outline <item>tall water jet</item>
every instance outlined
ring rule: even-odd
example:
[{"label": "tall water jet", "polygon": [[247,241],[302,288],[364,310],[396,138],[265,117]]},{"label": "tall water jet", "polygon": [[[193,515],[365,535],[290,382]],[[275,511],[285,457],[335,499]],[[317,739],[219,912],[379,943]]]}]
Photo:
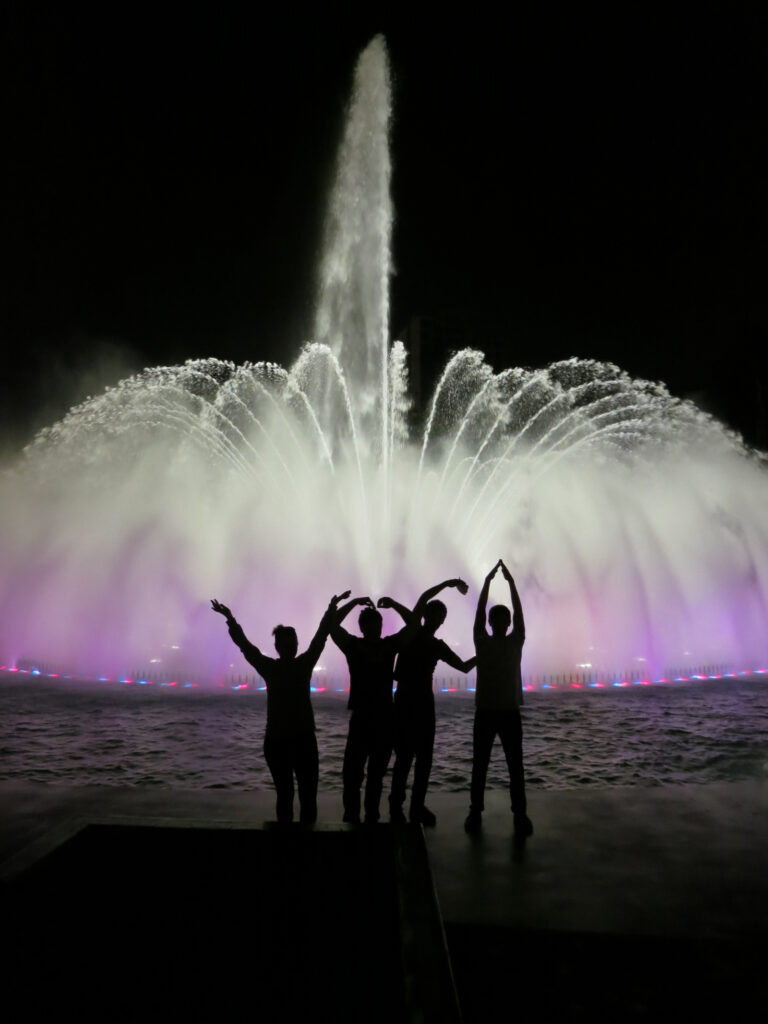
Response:
[{"label": "tall water jet", "polygon": [[[406,351],[388,338],[391,212],[389,196],[389,86],[385,46],[376,38],[360,58],[330,206],[314,336],[291,367],[210,359],[148,369],[74,409],[39,435],[1,481],[0,657],[5,665],[30,657],[79,672],[115,677],[137,671],[214,678],[231,671],[231,645],[209,612],[208,597],[217,595],[234,607],[254,638],[266,639],[276,621],[295,623],[305,641],[331,593],[347,588],[411,600],[437,579],[460,574],[477,583],[501,554],[513,568],[524,596],[529,635],[523,668],[529,674],[632,670],[650,675],[708,663],[750,668],[768,656],[768,484],[764,462],[717,422],[657,384],[632,379],[614,365],[572,358],[535,371],[512,367],[495,373],[478,350],[459,351],[446,365],[427,408],[422,437],[408,438]],[[470,645],[473,605],[457,598],[443,631],[460,650]]]},{"label": "tall water jet", "polygon": [[377,35],[363,52],[356,67],[350,104],[327,215],[324,250],[319,269],[319,289],[313,340],[328,346],[344,367],[351,393],[355,396],[355,413],[367,444],[377,453],[385,473],[389,459],[389,284],[391,265],[392,204],[390,194],[391,165],[388,138],[391,109],[390,80],[386,48],[383,38]]}]

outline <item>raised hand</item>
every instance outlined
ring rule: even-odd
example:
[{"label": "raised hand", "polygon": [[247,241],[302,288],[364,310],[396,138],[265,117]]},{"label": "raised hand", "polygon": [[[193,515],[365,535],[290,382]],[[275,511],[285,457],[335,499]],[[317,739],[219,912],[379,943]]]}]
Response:
[{"label": "raised hand", "polygon": [[214,611],[224,616],[228,621],[235,619],[230,609],[225,605],[215,599],[211,599],[211,606]]},{"label": "raised hand", "polygon": [[500,559],[494,566],[491,570],[486,577],[486,581],[490,581],[499,569],[501,565],[501,559]]},{"label": "raised hand", "polygon": [[451,586],[456,587],[462,595],[466,595],[468,591],[468,584],[463,580],[458,578],[451,581]]},{"label": "raised hand", "polygon": [[499,559],[499,566],[505,579],[509,582],[511,582],[512,578],[511,574],[503,561],[504,560]]},{"label": "raised hand", "polygon": [[334,595],[331,599],[330,604],[331,606],[335,607],[340,601],[345,600],[350,597],[351,591],[347,590],[342,593],[338,595]]},{"label": "raised hand", "polygon": [[377,607],[386,609],[393,607],[393,598],[386,596],[382,596],[377,602]]}]

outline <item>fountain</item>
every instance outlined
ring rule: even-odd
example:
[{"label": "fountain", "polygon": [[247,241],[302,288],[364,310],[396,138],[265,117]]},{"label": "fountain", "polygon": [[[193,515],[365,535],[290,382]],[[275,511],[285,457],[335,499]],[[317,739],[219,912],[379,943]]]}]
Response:
[{"label": "fountain", "polygon": [[232,648],[220,621],[209,612],[208,597],[217,596],[234,607],[252,638],[269,649],[270,628],[279,621],[295,623],[305,643],[332,592],[344,589],[413,600],[424,587],[447,576],[464,575],[474,586],[468,599],[453,598],[444,634],[461,649],[471,645],[472,598],[485,572],[501,554],[512,568],[523,596],[529,633],[523,666],[530,679],[627,673],[649,678],[702,666],[754,667],[768,655],[768,480],[762,460],[713,419],[657,384],[633,379],[611,364],[573,358],[542,369],[492,369],[475,349],[452,356],[434,390],[419,436],[410,426],[406,351],[389,337],[390,207],[388,133],[390,102],[386,49],[379,37],[360,56],[329,212],[314,335],[288,370],[276,364],[193,360],[179,366],[150,368],[72,409],[61,421],[41,432],[1,480],[3,509],[0,659],[12,668],[30,658],[83,674],[117,678],[158,666],[158,675],[215,679],[230,671]]}]

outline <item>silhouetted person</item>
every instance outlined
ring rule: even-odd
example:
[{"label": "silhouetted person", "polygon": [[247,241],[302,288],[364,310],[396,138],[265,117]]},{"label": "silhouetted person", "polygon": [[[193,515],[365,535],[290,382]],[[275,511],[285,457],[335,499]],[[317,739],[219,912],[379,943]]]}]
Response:
[{"label": "silhouetted person", "polygon": [[[385,775],[392,752],[393,738],[393,671],[395,658],[410,634],[415,630],[416,620],[411,612],[384,596],[377,603],[381,608],[394,607],[406,621],[406,626],[397,633],[382,638],[382,617],[369,597],[358,597],[339,609],[330,636],[346,656],[350,677],[350,695],[348,704],[351,714],[343,764],[343,821],[356,824],[360,822],[360,792],[364,775],[366,779],[364,807],[366,823],[375,823],[379,818],[379,804]],[[357,619],[362,637],[352,636],[340,624],[352,608],[359,605],[365,605]]]},{"label": "silhouetted person", "polygon": [[[391,820],[404,822],[403,806],[409,772],[415,759],[414,774],[409,812],[409,820],[428,826],[436,825],[436,817],[424,804],[431,770],[435,732],[435,709],[433,689],[433,673],[439,660],[462,672],[467,672],[474,666],[476,658],[465,661],[458,657],[444,641],[434,635],[445,619],[448,611],[442,601],[433,599],[446,587],[455,587],[465,596],[469,587],[462,579],[452,579],[436,585],[423,593],[413,608],[413,616],[420,625],[406,642],[398,656],[394,674],[397,685],[394,701],[394,739],[395,757],[389,801]],[[403,608],[392,601],[392,606],[403,616]]]},{"label": "silhouetted person", "polygon": [[310,687],[313,670],[323,650],[340,601],[350,595],[346,593],[333,597],[307,650],[297,656],[298,642],[295,628],[278,624],[273,631],[277,659],[266,656],[248,640],[229,608],[214,599],[212,609],[226,618],[230,635],[245,657],[264,680],[267,688],[267,720],[264,741],[264,753],[277,793],[276,815],[279,823],[293,822],[294,774],[298,787],[301,824],[313,824],[317,817],[318,757],[314,717],[310,696]]},{"label": "silhouetted person", "polygon": [[[480,829],[487,771],[494,739],[498,734],[502,743],[510,776],[510,791],[515,833],[522,837],[533,834],[533,826],[526,814],[527,807],[525,794],[520,707],[523,701],[521,670],[521,656],[526,634],[521,602],[513,578],[500,558],[485,580],[479,596],[474,626],[474,638],[477,660],[476,706],[473,733],[473,757],[470,810],[465,822],[466,831],[472,832]],[[505,605],[491,607],[488,617],[491,633],[486,631],[486,608],[491,580],[499,568],[509,584],[513,614]],[[513,631],[508,632],[511,621]]]}]

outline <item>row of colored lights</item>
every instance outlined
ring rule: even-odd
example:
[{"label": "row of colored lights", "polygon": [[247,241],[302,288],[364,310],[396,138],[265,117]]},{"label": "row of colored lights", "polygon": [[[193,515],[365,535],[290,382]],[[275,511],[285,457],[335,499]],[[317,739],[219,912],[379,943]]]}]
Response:
[{"label": "row of colored lights", "polygon": [[[768,669],[759,668],[754,670],[742,670],[738,672],[731,672],[708,674],[693,674],[689,676],[677,676],[669,678],[665,677],[654,679],[628,680],[614,680],[610,682],[596,681],[587,683],[571,682],[562,685],[545,683],[540,686],[541,690],[558,689],[573,689],[606,688],[612,687],[623,688],[634,686],[645,686],[665,684],[672,682],[687,682],[692,681],[715,680],[726,678],[733,678],[768,673]],[[523,687],[527,691],[532,691],[536,688],[532,684],[528,684]]]},{"label": "row of colored lights", "polygon": [[[664,677],[655,679],[599,681],[584,683],[573,681],[561,684],[549,683],[541,684],[540,689],[545,690],[571,689],[576,690],[588,689],[625,688],[632,686],[643,686],[658,685],[673,682],[684,682],[710,680],[768,674],[768,669],[763,668],[711,674],[694,674],[687,676]],[[165,687],[199,688],[199,682],[183,682],[176,680],[156,682],[148,679],[114,678],[103,676],[97,678],[97,682],[117,682],[128,685],[157,685]],[[0,665],[0,671],[23,674],[39,677],[71,679],[72,675],[53,672],[45,673],[38,669],[27,669]],[[250,683],[240,683],[230,686],[235,691],[253,689],[260,691],[267,690],[264,684],[252,687]],[[311,693],[328,693],[328,688],[324,686],[310,686]],[[459,688],[442,686],[440,693],[460,693]],[[349,687],[335,687],[335,693],[349,693]],[[533,684],[528,683],[522,688],[528,692],[537,690]],[[474,693],[476,687],[467,687],[463,692]]]},{"label": "row of colored lights", "polygon": [[[163,681],[156,683],[152,680],[143,679],[119,678],[100,676],[95,681],[102,682],[118,682],[124,684],[149,685],[158,685],[162,687],[172,687],[181,686],[185,688],[195,688],[199,686],[197,682]],[[0,665],[0,671],[6,671],[11,673],[28,674],[37,677],[71,679],[71,674],[62,674],[54,672],[45,673],[38,669],[27,669]]]}]

